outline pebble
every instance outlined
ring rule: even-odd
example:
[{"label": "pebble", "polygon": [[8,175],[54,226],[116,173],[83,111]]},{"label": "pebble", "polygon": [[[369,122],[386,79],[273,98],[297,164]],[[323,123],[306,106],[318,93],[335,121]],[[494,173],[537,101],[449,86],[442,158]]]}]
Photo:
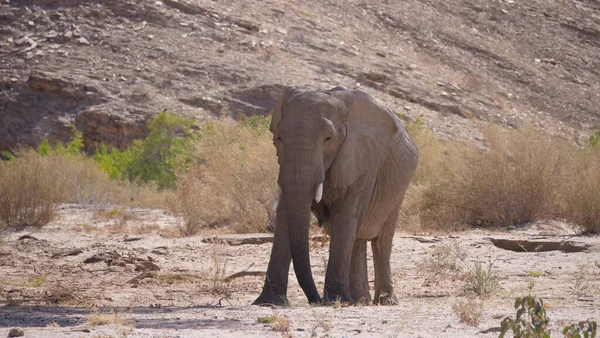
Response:
[{"label": "pebble", "polygon": [[28,52],[34,49],[38,46],[37,42],[33,41],[31,41],[31,45],[23,50],[25,51],[23,52]]},{"label": "pebble", "polygon": [[80,37],[77,41],[79,42],[77,43],[88,45],[90,45],[90,42],[84,37]]},{"label": "pebble", "polygon": [[9,330],[8,337],[19,337],[24,336],[24,330],[18,327],[14,327]]}]

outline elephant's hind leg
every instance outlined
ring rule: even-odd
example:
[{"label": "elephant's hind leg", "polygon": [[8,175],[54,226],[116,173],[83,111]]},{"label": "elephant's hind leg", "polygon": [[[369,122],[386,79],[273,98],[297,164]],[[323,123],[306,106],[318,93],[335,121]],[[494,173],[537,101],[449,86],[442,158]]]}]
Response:
[{"label": "elephant's hind leg", "polygon": [[369,304],[371,301],[369,290],[368,280],[367,257],[366,258],[367,241],[365,240],[358,239],[354,241],[349,275],[349,283],[350,293],[355,303]]},{"label": "elephant's hind leg", "polygon": [[387,221],[386,221],[381,235],[372,241],[372,246],[374,263],[375,277],[375,285],[374,304],[387,305],[397,305],[398,302],[394,294],[393,286],[393,282],[391,278],[391,273],[390,258],[392,246],[392,242],[395,231],[399,208],[398,206],[390,215]]}]

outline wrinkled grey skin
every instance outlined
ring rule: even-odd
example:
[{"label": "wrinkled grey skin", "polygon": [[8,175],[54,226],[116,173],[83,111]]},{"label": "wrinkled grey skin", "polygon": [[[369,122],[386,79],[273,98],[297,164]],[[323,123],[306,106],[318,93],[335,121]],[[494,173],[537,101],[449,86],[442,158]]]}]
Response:
[{"label": "wrinkled grey skin", "polygon": [[[366,93],[335,88],[329,91],[313,91],[303,92],[288,87],[274,109],[271,126],[280,166],[278,183],[282,191],[276,214],[275,237],[262,294],[252,304],[286,306],[289,267],[292,260],[298,281],[310,303],[330,303],[334,301],[370,303],[371,299],[369,292],[366,255],[367,241],[371,241],[375,272],[374,304],[396,304],[391,277],[390,264],[391,247],[400,205],[417,166],[418,154],[416,145],[399,120],[388,110],[381,107]],[[329,231],[331,237],[329,258],[326,273],[323,300],[317,291],[311,272],[308,237],[311,210]],[[321,182],[323,186],[322,199],[317,201]]]}]

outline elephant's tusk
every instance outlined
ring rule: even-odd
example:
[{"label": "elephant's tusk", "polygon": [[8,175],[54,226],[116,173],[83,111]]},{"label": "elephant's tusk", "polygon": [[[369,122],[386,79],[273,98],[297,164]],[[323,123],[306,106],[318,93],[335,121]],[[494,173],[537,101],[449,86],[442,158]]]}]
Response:
[{"label": "elephant's tusk", "polygon": [[320,183],[318,187],[317,188],[315,195],[315,200],[318,204],[319,203],[322,197],[323,191],[323,183]]}]

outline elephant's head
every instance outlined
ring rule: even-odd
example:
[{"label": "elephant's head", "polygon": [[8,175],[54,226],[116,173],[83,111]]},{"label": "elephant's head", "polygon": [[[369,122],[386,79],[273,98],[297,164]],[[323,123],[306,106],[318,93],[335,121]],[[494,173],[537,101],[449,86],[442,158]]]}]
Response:
[{"label": "elephant's head", "polygon": [[[327,203],[329,191],[347,188],[362,175],[371,170],[376,170],[389,153],[389,145],[397,130],[396,123],[389,113],[374,102],[372,98],[366,94],[358,91],[349,91],[336,88],[329,91],[312,91],[304,92],[287,87],[274,109],[270,128],[276,148],[280,169],[278,181],[286,207],[290,249],[295,272],[299,283],[310,302],[315,303],[320,301],[311,272],[308,241],[311,204],[324,199]],[[322,191],[325,183],[326,191]]]}]

